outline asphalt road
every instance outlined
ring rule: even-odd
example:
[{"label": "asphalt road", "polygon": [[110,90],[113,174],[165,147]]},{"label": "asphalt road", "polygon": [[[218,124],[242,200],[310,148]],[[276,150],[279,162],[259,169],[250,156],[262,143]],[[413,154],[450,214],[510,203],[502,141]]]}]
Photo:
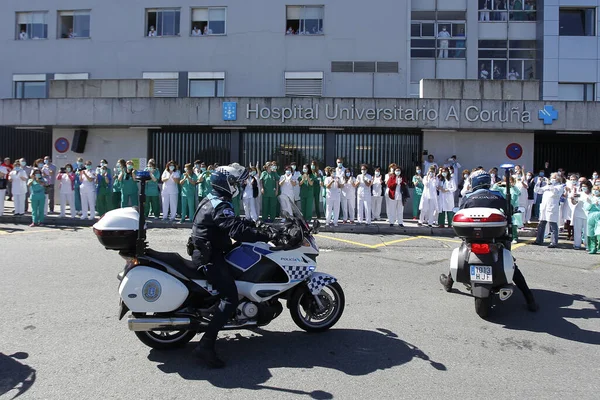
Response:
[{"label": "asphalt road", "polygon": [[[445,293],[438,281],[439,274],[446,271],[451,249],[459,244],[455,239],[321,233],[317,240],[321,248],[318,269],[338,277],[347,297],[346,311],[337,325],[328,333],[311,335],[300,332],[286,312],[261,331],[224,332],[217,346],[228,363],[226,370],[212,371],[196,363],[190,353],[192,346],[171,353],[152,350],[141,343],[117,317],[118,293],[116,276],[124,264],[119,255],[102,248],[89,228],[26,228],[0,224],[0,243],[4,249],[0,282],[0,398],[45,399],[185,399],[213,398],[258,399],[272,398],[359,399],[365,398],[406,399],[462,398],[597,399],[600,392],[597,363],[600,358],[600,257],[572,250],[565,244],[562,249],[549,249],[523,244],[513,251],[542,308],[535,315],[525,310],[522,295],[517,291],[507,302],[497,305],[489,322],[476,316],[472,299],[461,287],[453,293]],[[150,245],[159,250],[184,251],[187,231],[165,229],[149,231]]]}]

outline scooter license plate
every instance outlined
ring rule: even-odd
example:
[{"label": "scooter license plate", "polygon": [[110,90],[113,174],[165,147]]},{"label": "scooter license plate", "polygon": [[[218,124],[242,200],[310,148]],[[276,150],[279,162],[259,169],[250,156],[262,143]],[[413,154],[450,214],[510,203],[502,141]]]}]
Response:
[{"label": "scooter license plate", "polygon": [[493,283],[492,267],[490,266],[471,265],[470,270],[471,281],[480,282],[486,282]]}]

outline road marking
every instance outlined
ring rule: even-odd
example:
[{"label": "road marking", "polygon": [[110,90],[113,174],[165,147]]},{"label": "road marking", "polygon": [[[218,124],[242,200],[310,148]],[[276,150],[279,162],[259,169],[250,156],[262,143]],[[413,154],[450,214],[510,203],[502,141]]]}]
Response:
[{"label": "road marking", "polygon": [[24,234],[40,232],[48,232],[48,230],[33,230],[23,231],[9,232],[5,230],[1,229],[0,230],[0,235],[9,235]]},{"label": "road marking", "polygon": [[377,248],[390,245],[393,244],[419,239],[419,237],[408,237],[410,238],[405,238],[382,243],[375,245],[372,246],[375,248]]},{"label": "road marking", "polygon": [[315,236],[341,242],[349,244],[351,244],[368,248],[374,249],[376,248],[375,246],[377,245],[370,245],[353,241],[339,238],[337,238],[321,234],[320,234],[315,235]]},{"label": "road marking", "polygon": [[453,239],[449,239],[438,237],[419,236],[416,237],[418,238],[427,239],[429,240],[442,241],[454,243],[462,243],[462,241],[460,240]]},{"label": "road marking", "polygon": [[532,244],[536,240],[535,238],[533,239],[527,240],[527,241],[516,244],[511,246],[511,250],[514,250],[519,248],[525,246]]}]

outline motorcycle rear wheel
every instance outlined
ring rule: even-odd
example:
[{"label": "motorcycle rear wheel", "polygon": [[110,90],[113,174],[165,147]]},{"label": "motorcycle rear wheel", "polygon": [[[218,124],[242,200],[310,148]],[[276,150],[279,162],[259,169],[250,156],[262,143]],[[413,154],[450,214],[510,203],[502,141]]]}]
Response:
[{"label": "motorcycle rear wheel", "polygon": [[308,332],[322,332],[327,330],[335,325],[342,315],[345,305],[345,295],[339,283],[335,282],[324,287],[319,296],[320,299],[324,306],[324,310],[319,310],[317,302],[311,292],[305,287],[301,290],[296,291],[290,300],[289,306],[291,317],[298,327]]},{"label": "motorcycle rear wheel", "polygon": [[168,350],[180,348],[184,346],[194,338],[197,333],[196,331],[181,330],[179,331],[138,331],[134,332],[140,341],[149,347],[159,350]]},{"label": "motorcycle rear wheel", "polygon": [[484,298],[475,298],[475,310],[478,315],[482,318],[484,318],[488,317],[491,306],[491,297],[486,297]]}]

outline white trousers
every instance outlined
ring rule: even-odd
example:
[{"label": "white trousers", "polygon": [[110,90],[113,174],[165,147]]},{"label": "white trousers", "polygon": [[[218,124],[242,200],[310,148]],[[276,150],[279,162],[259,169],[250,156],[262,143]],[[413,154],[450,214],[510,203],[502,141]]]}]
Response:
[{"label": "white trousers", "polygon": [[70,207],[71,217],[74,218],[76,214],[75,206],[74,201],[74,192],[70,192],[72,193],[60,193],[60,215],[61,217],[65,217],[65,212],[67,202]]},{"label": "white trousers", "polygon": [[480,14],[480,21],[489,21],[490,19],[490,15],[489,11],[481,11]]},{"label": "white trousers", "polygon": [[574,218],[574,221],[572,221],[573,229],[573,247],[581,247],[582,244],[585,243],[586,237],[585,232],[587,229],[587,219],[581,218]]},{"label": "white trousers", "polygon": [[420,220],[421,223],[425,224],[432,225],[437,222],[437,212],[435,208],[430,206],[429,202],[423,202],[423,205],[421,209]]},{"label": "white trousers", "polygon": [[525,223],[531,221],[532,215],[532,210],[535,203],[535,200],[528,200],[528,201],[526,209],[525,218],[523,222]]},{"label": "white trousers", "polygon": [[4,212],[4,205],[5,199],[6,189],[1,189],[0,192],[0,216],[3,216]]},{"label": "white trousers", "polygon": [[379,196],[373,196],[371,200],[372,212],[372,219],[377,220],[381,219],[381,211],[383,199],[383,197]]},{"label": "white trousers", "polygon": [[169,210],[170,212],[170,220],[173,221],[175,220],[177,211],[178,195],[177,193],[173,194],[169,194],[163,192],[161,198],[162,196],[162,215],[163,213],[162,219],[167,220],[169,216]]},{"label": "white trousers", "polygon": [[340,209],[340,199],[334,199],[328,198],[325,200],[326,204],[326,225],[332,222],[336,227],[338,224]]},{"label": "white trousers", "polygon": [[243,199],[243,205],[246,219],[256,221],[258,220],[257,208],[257,204],[256,199],[252,198],[245,198],[247,199]]},{"label": "white trousers", "polygon": [[403,209],[404,209],[402,200],[390,200],[389,205],[390,206],[387,212],[389,224],[393,224],[397,222],[399,225],[403,224]]},{"label": "white trousers", "polygon": [[[82,215],[82,219],[88,218],[90,220],[95,218],[95,201],[96,203],[95,193],[93,192],[80,191],[81,199]],[[88,215],[88,210],[89,212],[89,218]]]},{"label": "white trousers", "polygon": [[350,195],[341,195],[341,207],[343,211],[343,216],[342,221],[354,221],[355,217],[355,201],[354,197],[351,193]]},{"label": "white trousers", "polygon": [[362,223],[364,216],[364,220],[367,224],[371,224],[371,211],[372,199],[370,195],[363,197],[358,197],[358,223]]},{"label": "white trousers", "polygon": [[25,202],[26,194],[14,194],[13,192],[14,210],[14,214],[24,214],[25,206]]},{"label": "white trousers", "polygon": [[279,195],[279,200],[281,208],[281,214],[282,218],[286,218],[288,217],[284,217],[284,212],[290,215],[291,216],[293,216],[293,210],[292,208],[293,198],[283,193]]}]

